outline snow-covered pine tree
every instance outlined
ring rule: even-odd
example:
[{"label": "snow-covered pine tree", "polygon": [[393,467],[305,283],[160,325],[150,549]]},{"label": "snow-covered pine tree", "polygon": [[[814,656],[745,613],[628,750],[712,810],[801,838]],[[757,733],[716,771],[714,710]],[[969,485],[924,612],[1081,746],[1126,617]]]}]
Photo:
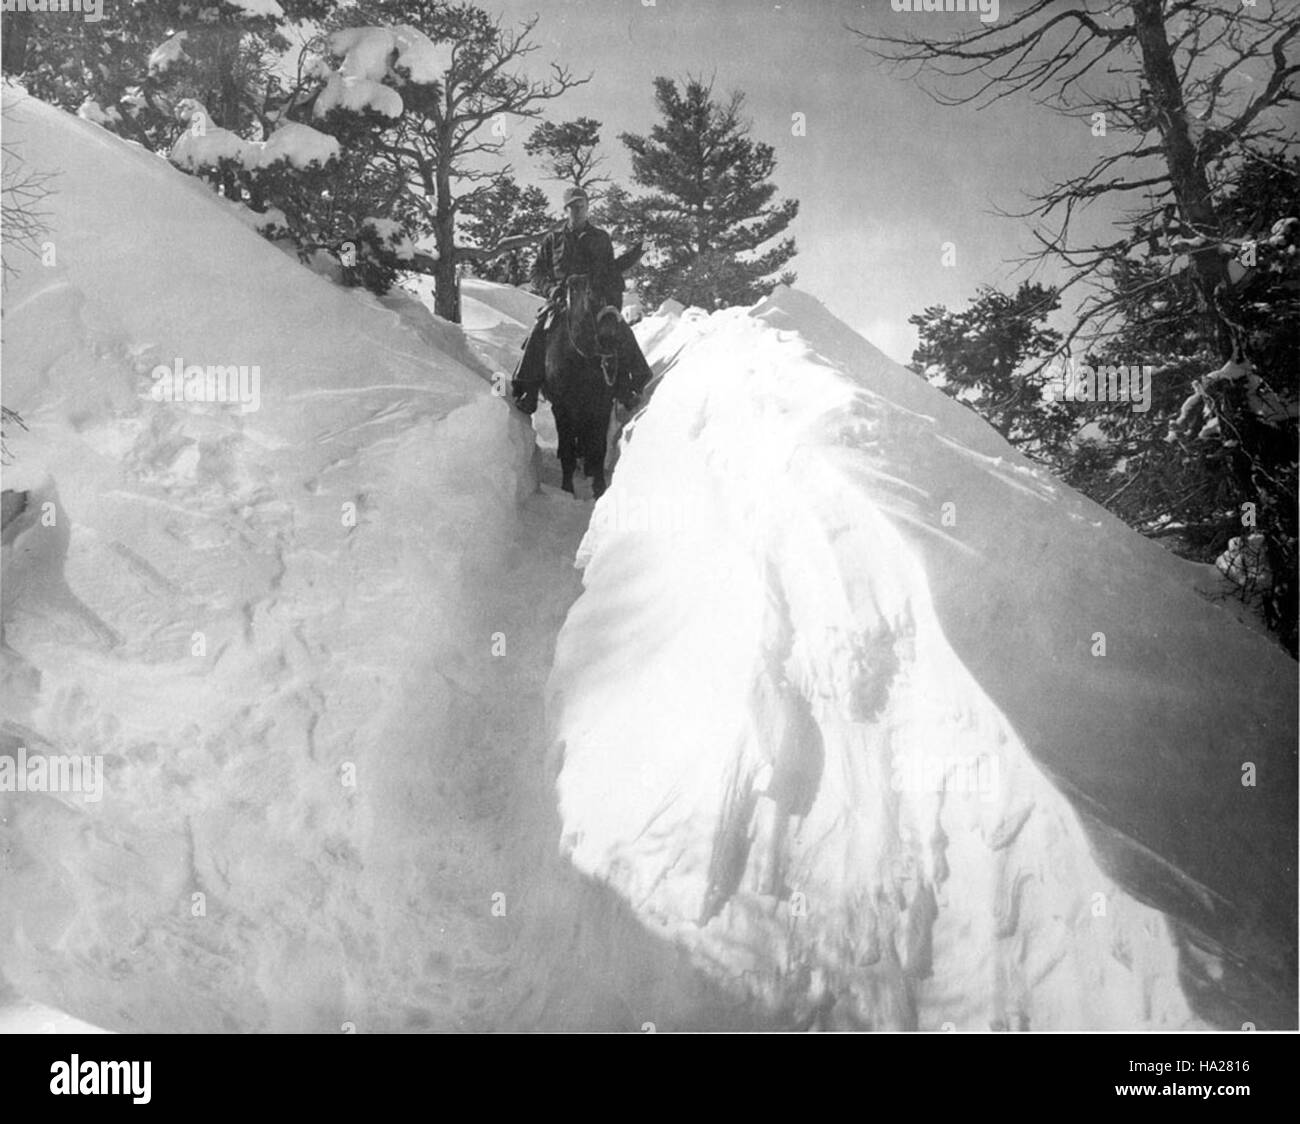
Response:
[{"label": "snow-covered pine tree", "polygon": [[195,99],[209,110],[216,125],[249,137],[275,113],[285,90],[276,62],[291,48],[287,32],[294,23],[325,18],[339,5],[337,0],[151,0],[143,2],[105,4],[94,34],[86,34],[81,21],[43,18],[39,13],[4,12],[4,71],[19,78],[34,96],[81,115],[154,151],[167,151],[188,122],[177,123],[175,107],[182,99]]},{"label": "snow-covered pine tree", "polygon": [[384,158],[402,167],[428,207],[421,215],[420,238],[431,238],[435,248],[425,269],[435,277],[435,311],[444,318],[459,322],[458,264],[468,261],[479,264],[533,240],[531,234],[511,236],[489,248],[464,245],[458,223],[465,207],[490,192],[497,178],[512,171],[509,165],[490,167],[483,162],[501,154],[512,120],[539,118],[543,105],[590,79],[574,77],[567,67],[552,63],[548,80],[532,79],[517,68],[539,45],[530,40],[539,17],[534,15],[514,27],[504,26],[500,18],[471,3],[447,3],[443,0],[367,0],[363,8],[366,18],[413,23],[438,42],[454,45],[442,90],[435,96],[407,98],[407,112],[399,119]]},{"label": "snow-covered pine tree", "polygon": [[1188,247],[1199,245],[1178,228],[1137,227],[1128,239],[1136,249],[1116,254],[1106,277],[1119,322],[1098,350],[1102,362],[1117,362],[1138,354],[1156,366],[1154,404],[1148,413],[1119,410],[1096,412],[1101,438],[1092,448],[1093,467],[1104,466],[1109,477],[1094,490],[1077,463],[1065,477],[1136,527],[1192,560],[1214,562],[1235,583],[1242,599],[1256,606],[1293,656],[1297,650],[1297,423],[1300,407],[1300,158],[1278,147],[1234,164],[1213,199],[1220,235],[1211,248],[1221,260],[1224,280],[1215,293],[1217,309],[1230,323],[1241,353],[1225,361],[1203,329],[1205,315]]},{"label": "snow-covered pine tree", "polygon": [[168,157],[176,166],[209,179],[227,196],[264,216],[254,223],[268,238],[288,240],[306,261],[326,253],[329,269],[345,284],[361,284],[380,294],[392,286],[401,269],[413,266],[417,257],[412,236],[428,203],[411,187],[409,169],[384,157],[409,99],[438,96],[450,51],[411,27],[350,26],[345,23],[311,40],[299,54],[295,77],[284,87],[276,110],[254,128],[262,135],[254,139],[218,125],[208,107],[195,99],[181,99],[174,108],[175,117],[188,126],[172,146]]}]

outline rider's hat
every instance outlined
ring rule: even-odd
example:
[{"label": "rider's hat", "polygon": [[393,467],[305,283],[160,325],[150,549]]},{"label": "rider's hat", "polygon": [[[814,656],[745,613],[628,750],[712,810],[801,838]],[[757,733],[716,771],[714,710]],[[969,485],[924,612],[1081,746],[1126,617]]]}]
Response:
[{"label": "rider's hat", "polygon": [[563,204],[566,208],[570,203],[579,200],[584,202],[588,201],[587,193],[581,187],[575,186],[571,186],[566,188],[563,194]]}]

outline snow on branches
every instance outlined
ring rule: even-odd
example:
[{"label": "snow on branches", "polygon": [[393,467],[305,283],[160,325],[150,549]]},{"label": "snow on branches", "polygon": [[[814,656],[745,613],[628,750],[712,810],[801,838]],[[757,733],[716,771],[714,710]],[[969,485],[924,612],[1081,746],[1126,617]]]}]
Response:
[{"label": "snow on branches", "polygon": [[168,157],[171,163],[190,172],[219,167],[222,161],[232,161],[244,167],[257,166],[252,145],[234,132],[214,125],[206,106],[194,98],[183,98],[176,104],[175,115],[178,120],[188,122],[189,126],[172,147]]},{"label": "snow on branches", "polygon": [[1272,587],[1272,572],[1268,562],[1265,536],[1259,532],[1244,537],[1240,536],[1231,538],[1226,550],[1216,558],[1215,566],[1224,576],[1237,585],[1251,592],[1267,590]]},{"label": "snow on branches", "polygon": [[87,97],[77,109],[77,116],[103,127],[117,126],[122,121],[122,115],[115,107],[111,106],[105,109],[95,100]]},{"label": "snow on branches", "polygon": [[330,75],[325,87],[316,99],[314,113],[320,119],[336,108],[359,112],[370,110],[391,118],[400,117],[404,109],[404,104],[400,95],[396,90],[379,82],[362,77],[347,76],[340,72],[335,72]]},{"label": "snow on branches", "polygon": [[177,116],[191,125],[172,147],[169,157],[171,163],[191,173],[220,168],[222,161],[230,161],[249,172],[268,167],[282,160],[299,169],[325,164],[339,155],[340,145],[337,139],[306,125],[291,122],[280,125],[265,142],[247,141],[231,131],[212,124],[206,107],[195,99],[183,99],[177,106]]},{"label": "snow on branches", "polygon": [[173,64],[187,57],[185,53],[185,42],[188,37],[188,32],[181,31],[172,35],[152,51],[147,61],[148,70],[150,74],[156,74],[164,72]]},{"label": "snow on branches", "polygon": [[415,257],[416,249],[414,242],[400,223],[390,219],[367,217],[363,222],[363,229],[372,229],[381,244],[400,261],[410,261]]},{"label": "snow on branches", "polygon": [[1295,420],[1297,410],[1296,404],[1286,404],[1259,378],[1250,359],[1233,359],[1227,361],[1219,368],[1202,379],[1193,380],[1193,391],[1182,403],[1178,414],[1171,426],[1168,440],[1174,440],[1179,432],[1186,432],[1197,415],[1197,406],[1201,407],[1204,420],[1196,439],[1205,439],[1221,436],[1221,415],[1216,404],[1215,390],[1222,384],[1242,383],[1245,391],[1245,401],[1249,410],[1264,423],[1274,426],[1284,425]]},{"label": "snow on branches", "polygon": [[329,73],[325,88],[317,98],[314,113],[320,118],[336,108],[358,111],[372,110],[390,117],[400,117],[404,107],[400,94],[393,87],[408,83],[427,84],[441,81],[451,64],[451,46],[435,43],[417,29],[408,25],[398,25],[392,28],[378,27],[347,28],[333,32],[328,39],[330,53],[343,59],[338,70]]},{"label": "snow on branches", "polygon": [[258,167],[267,167],[280,160],[286,160],[297,169],[304,169],[314,164],[323,165],[340,155],[340,143],[336,138],[304,124],[290,122],[280,125],[262,145]]}]

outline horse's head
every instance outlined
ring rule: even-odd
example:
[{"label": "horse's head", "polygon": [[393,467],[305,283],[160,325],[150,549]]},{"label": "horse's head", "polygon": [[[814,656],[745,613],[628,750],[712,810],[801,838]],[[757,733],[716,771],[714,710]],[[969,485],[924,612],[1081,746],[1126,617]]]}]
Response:
[{"label": "horse's head", "polygon": [[596,321],[596,331],[599,349],[602,354],[610,354],[617,350],[621,317],[620,312],[611,305],[607,305],[599,311]]},{"label": "horse's head", "polygon": [[574,348],[582,355],[595,356],[598,352],[597,315],[600,311],[587,274],[574,274],[567,278],[565,284],[565,297],[566,317],[569,339]]}]

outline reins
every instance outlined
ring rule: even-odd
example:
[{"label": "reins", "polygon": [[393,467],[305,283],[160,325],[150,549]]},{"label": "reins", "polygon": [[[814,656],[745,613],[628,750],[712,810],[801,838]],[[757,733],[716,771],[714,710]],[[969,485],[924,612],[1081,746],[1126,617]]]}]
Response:
[{"label": "reins", "polygon": [[613,388],[617,376],[616,362],[617,356],[615,352],[603,352],[599,350],[599,336],[598,317],[588,310],[587,315],[591,322],[593,337],[596,341],[596,351],[594,356],[581,348],[574,331],[574,304],[571,294],[574,284],[580,280],[586,290],[588,307],[590,303],[590,280],[588,274],[574,274],[566,278],[564,294],[564,324],[569,343],[573,351],[584,359],[597,358],[600,362],[602,375],[607,386]]}]

